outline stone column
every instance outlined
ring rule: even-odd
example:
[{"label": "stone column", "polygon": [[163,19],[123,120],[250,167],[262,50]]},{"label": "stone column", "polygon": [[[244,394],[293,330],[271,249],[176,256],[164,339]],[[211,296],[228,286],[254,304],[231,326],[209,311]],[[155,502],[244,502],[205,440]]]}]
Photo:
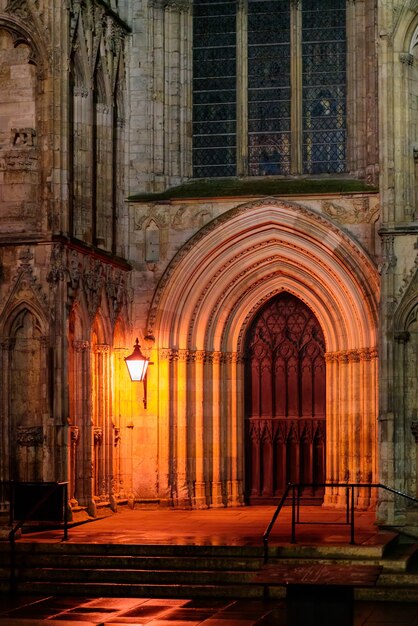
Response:
[{"label": "stone column", "polygon": [[223,506],[224,504],[222,481],[222,440],[221,423],[220,400],[220,374],[221,352],[207,352],[205,358],[205,391],[204,398],[205,414],[210,415],[212,424],[211,432],[212,446],[209,464],[211,475],[211,505],[214,507]]},{"label": "stone column", "polygon": [[171,350],[167,349],[160,349],[158,355],[158,444],[158,496],[162,504],[171,504],[173,473],[173,468],[174,460],[172,460],[172,430],[170,412],[170,397],[171,381],[170,377],[171,365]]},{"label": "stone column", "polygon": [[189,374],[188,378],[190,386],[188,390],[188,421],[191,430],[189,435],[190,451],[190,462],[192,466],[189,468],[191,477],[194,479],[193,490],[193,504],[195,508],[207,508],[206,494],[205,471],[205,457],[207,449],[207,439],[204,426],[203,399],[203,395],[204,373],[203,375],[205,351],[194,351],[189,353]]},{"label": "stone column", "polygon": [[236,506],[243,504],[242,483],[242,475],[240,481],[238,468],[239,460],[242,459],[243,449],[242,421],[238,424],[238,411],[237,398],[240,394],[237,388],[237,369],[238,357],[236,353],[224,353],[222,356],[222,377],[223,385],[221,403],[225,432],[224,451],[227,461],[227,466],[225,467],[227,486],[227,501],[228,505]]}]

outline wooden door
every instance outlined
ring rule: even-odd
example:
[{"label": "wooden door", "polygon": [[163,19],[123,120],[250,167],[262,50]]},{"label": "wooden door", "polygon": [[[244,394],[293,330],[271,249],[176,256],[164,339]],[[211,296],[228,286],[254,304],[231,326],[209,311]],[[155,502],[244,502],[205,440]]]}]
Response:
[{"label": "wooden door", "polygon": [[[300,300],[291,294],[284,292],[268,302],[258,313],[246,336],[246,498],[248,503],[275,503],[288,482],[321,483],[325,481],[325,345],[322,330],[313,312]],[[304,492],[304,500],[313,503],[322,501],[324,489],[315,487]]]}]

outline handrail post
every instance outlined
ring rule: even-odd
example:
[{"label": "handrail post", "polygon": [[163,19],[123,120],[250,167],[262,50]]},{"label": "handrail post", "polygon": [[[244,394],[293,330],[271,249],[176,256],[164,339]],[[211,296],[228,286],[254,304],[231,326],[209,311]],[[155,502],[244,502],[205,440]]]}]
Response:
[{"label": "handrail post", "polygon": [[354,511],[354,485],[352,485],[351,488],[351,529],[350,544],[353,545],[355,544],[354,535],[354,516],[355,518]]},{"label": "handrail post", "polygon": [[10,504],[9,517],[10,525],[12,528],[13,524],[14,504],[14,489],[15,489],[13,480],[9,481],[9,494]]},{"label": "handrail post", "polygon": [[265,534],[263,537],[263,558],[264,564],[267,564],[268,560],[268,538]]},{"label": "handrail post", "polygon": [[11,593],[16,593],[16,552],[15,537],[15,533],[13,529],[9,532],[10,552],[10,589]]},{"label": "handrail post", "polygon": [[296,510],[295,512],[296,500],[296,486],[294,483],[292,486],[292,520],[291,539],[291,543],[296,543],[296,522],[295,518]]},{"label": "handrail post", "polygon": [[350,500],[349,496],[350,490],[348,486],[346,488],[346,524],[348,525],[350,522]]},{"label": "handrail post", "polygon": [[63,501],[64,511],[64,533],[63,540],[66,541],[68,540],[68,484],[66,481],[64,484],[63,497],[64,503]]}]

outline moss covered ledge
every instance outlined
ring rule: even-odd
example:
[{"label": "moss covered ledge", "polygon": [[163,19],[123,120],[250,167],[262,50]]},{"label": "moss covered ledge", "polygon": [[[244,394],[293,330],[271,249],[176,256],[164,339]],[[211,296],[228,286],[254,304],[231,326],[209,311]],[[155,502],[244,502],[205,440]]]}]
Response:
[{"label": "moss covered ledge", "polygon": [[264,197],[270,196],[305,195],[318,195],[322,194],[376,192],[376,188],[367,184],[363,181],[353,178],[321,177],[269,178],[231,178],[203,179],[193,180],[168,189],[162,192],[150,193],[139,193],[131,196],[127,199],[132,202],[139,202],[204,199],[215,198],[228,198],[246,196]]}]

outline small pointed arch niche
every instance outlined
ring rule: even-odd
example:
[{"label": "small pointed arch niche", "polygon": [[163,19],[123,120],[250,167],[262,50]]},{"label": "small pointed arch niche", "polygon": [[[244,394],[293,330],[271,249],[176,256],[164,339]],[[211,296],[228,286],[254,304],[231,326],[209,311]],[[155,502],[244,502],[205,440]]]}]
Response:
[{"label": "small pointed arch niche", "polygon": [[9,370],[7,390],[8,406],[8,419],[10,431],[9,449],[8,454],[10,460],[11,478],[15,480],[45,480],[47,469],[44,465],[43,448],[46,438],[45,417],[49,414],[51,402],[47,343],[45,335],[45,327],[41,319],[29,304],[21,303],[17,309],[11,314],[8,332],[9,338]]}]

